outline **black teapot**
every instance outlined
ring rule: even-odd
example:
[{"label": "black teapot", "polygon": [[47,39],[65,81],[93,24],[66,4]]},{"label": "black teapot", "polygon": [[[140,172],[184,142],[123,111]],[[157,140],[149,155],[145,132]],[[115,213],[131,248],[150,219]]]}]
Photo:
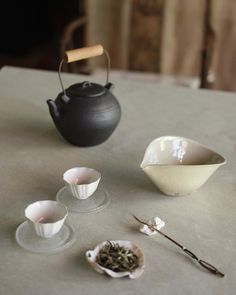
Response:
[{"label": "black teapot", "polygon": [[[112,92],[113,84],[109,83],[109,75],[110,61],[108,53],[103,48],[100,44],[95,46],[67,51],[65,57],[61,62],[59,68],[59,78],[63,91],[59,93],[55,101],[50,99],[46,101],[49,107],[49,111],[58,130],[65,139],[72,144],[79,146],[92,146],[97,145],[105,141],[112,133],[119,122],[121,115],[121,109],[119,104]],[[106,56],[108,65],[107,70],[107,80],[105,86],[98,84],[86,81],[72,85],[65,90],[62,82],[60,73],[64,61],[71,62],[103,54],[103,52]]]}]

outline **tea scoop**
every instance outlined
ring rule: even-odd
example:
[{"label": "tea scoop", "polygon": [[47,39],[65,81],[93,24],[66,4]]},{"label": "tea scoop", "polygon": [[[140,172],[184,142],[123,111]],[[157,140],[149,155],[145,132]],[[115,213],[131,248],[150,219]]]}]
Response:
[{"label": "tea scoop", "polygon": [[153,219],[152,219],[148,221],[141,220],[141,219],[134,215],[133,216],[138,222],[147,227],[150,229],[150,232],[149,232],[145,230],[144,231],[142,226],[140,230],[141,231],[148,235],[152,235],[149,233],[151,232],[155,232],[160,234],[173,243],[180,248],[181,248],[181,250],[191,258],[197,261],[199,265],[200,265],[207,270],[212,273],[219,276],[223,277],[226,275],[220,271],[215,267],[209,263],[197,257],[193,252],[189,250],[178,242],[166,234],[161,231],[160,229],[164,226],[164,222],[159,222],[159,218],[157,220],[156,218],[157,224],[153,223]]}]

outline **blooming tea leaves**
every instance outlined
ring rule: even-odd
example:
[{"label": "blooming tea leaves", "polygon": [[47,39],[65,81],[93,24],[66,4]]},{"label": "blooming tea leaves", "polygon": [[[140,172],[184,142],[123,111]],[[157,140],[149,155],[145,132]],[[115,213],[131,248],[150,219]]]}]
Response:
[{"label": "blooming tea leaves", "polygon": [[117,243],[111,243],[109,240],[105,245],[99,252],[96,258],[96,263],[105,268],[107,268],[115,272],[125,272],[127,271],[132,272],[139,267],[139,259],[137,255],[135,254],[129,249],[125,247],[121,246]]}]

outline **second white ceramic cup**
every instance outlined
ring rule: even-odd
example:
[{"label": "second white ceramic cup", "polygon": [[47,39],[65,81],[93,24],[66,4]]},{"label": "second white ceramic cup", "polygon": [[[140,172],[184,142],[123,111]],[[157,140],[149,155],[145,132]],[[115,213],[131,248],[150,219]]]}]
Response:
[{"label": "second white ceramic cup", "polygon": [[100,181],[101,177],[101,173],[94,169],[86,167],[76,167],[68,170],[63,174],[63,178],[69,190],[74,197],[81,200],[86,199],[92,195],[96,190]]},{"label": "second white ceramic cup", "polygon": [[25,217],[33,224],[35,231],[37,235],[43,238],[50,238],[59,232],[63,225],[65,221],[68,214],[67,208],[61,204],[56,201],[48,200],[44,200],[42,201],[38,201],[31,204],[26,207],[25,212]]}]

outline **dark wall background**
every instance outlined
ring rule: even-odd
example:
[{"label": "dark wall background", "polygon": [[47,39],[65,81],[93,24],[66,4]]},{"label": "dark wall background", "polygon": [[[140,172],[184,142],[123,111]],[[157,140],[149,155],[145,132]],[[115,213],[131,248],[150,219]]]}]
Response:
[{"label": "dark wall background", "polygon": [[47,1],[43,0],[39,1],[28,1],[22,0],[20,1],[6,1],[3,8],[1,9],[0,26],[0,34],[1,38],[0,45],[0,66],[13,65],[49,69],[56,69],[59,61],[59,52],[60,40],[63,30],[68,23],[79,16],[80,6],[78,0],[56,0]]}]

